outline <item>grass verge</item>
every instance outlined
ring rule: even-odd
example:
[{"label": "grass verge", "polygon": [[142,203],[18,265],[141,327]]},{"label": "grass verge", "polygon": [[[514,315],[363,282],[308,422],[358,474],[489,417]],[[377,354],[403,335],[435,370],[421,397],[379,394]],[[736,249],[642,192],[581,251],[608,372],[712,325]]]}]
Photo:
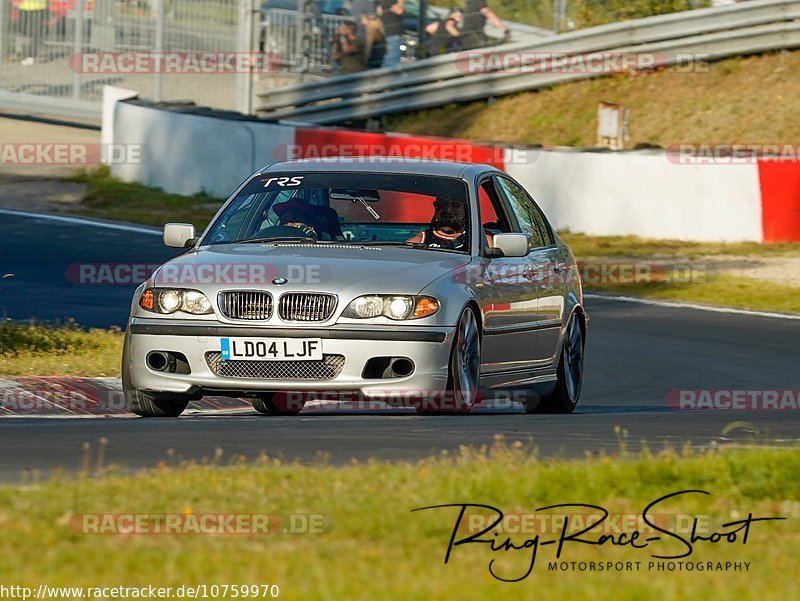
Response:
[{"label": "grass verge", "polygon": [[800,313],[800,289],[767,281],[752,278],[710,274],[706,281],[683,283],[667,283],[592,285],[584,285],[584,291],[598,293],[630,296],[658,300],[688,302],[711,306],[729,307],[749,310],[788,313]]},{"label": "grass verge", "polygon": [[102,167],[77,174],[67,180],[87,184],[86,194],[80,206],[70,212],[77,214],[99,218],[139,223],[160,227],[169,222],[182,222],[194,224],[197,231],[201,232],[219,208],[222,201],[204,195],[186,196],[171,194],[137,184],[125,183],[111,177],[108,167]]},{"label": "grass verge", "polygon": [[0,322],[0,376],[53,375],[90,376],[119,376],[123,336],[119,329],[104,330],[92,329],[86,331],[71,323],[62,326]]},{"label": "grass verge", "polygon": [[[753,310],[800,313],[800,288],[790,282],[798,280],[800,244],[792,243],[767,245],[749,242],[737,243],[716,243],[647,239],[631,236],[614,236],[602,237],[566,232],[561,234],[579,260],[585,291],[623,295],[659,300],[680,301]],[[629,271],[626,284],[616,280],[625,280],[620,271],[614,272],[614,268],[635,268],[641,265],[653,271],[652,282],[648,276],[639,279]],[[740,273],[755,273],[764,268],[770,269],[769,277],[751,277]],[[611,268],[608,279],[602,276],[603,268]],[[735,266],[747,263],[746,269]]]},{"label": "grass verge", "polygon": [[[616,600],[739,599],[784,598],[796,598],[798,586],[791,564],[800,540],[800,454],[794,449],[720,450],[698,454],[671,451],[628,457],[541,461],[526,445],[497,442],[493,446],[411,463],[366,463],[344,467],[289,465],[263,458],[251,463],[235,457],[224,468],[219,455],[207,464],[167,466],[133,475],[108,474],[97,478],[56,479],[0,488],[0,582],[34,587],[41,583],[58,586],[172,586],[207,584],[278,584],[281,599],[333,599],[476,600],[522,598]],[[485,544],[456,547],[447,566],[442,563],[458,510],[447,509],[410,512],[414,508],[447,503],[484,503],[509,514],[530,515],[534,509],[558,503],[588,503],[606,508],[612,516],[640,516],[647,504],[665,495],[685,489],[703,489],[711,495],[689,495],[658,505],[658,523],[688,538],[692,516],[701,518],[699,533],[725,529],[721,524],[747,517],[787,517],[787,521],[752,523],[746,544],[697,542],[689,562],[749,562],[749,571],[648,571],[651,554],[680,554],[686,547],[667,536],[644,549],[566,544],[561,561],[642,561],[640,572],[550,571],[547,564],[555,558],[555,546],[541,546],[532,575],[512,585],[489,576],[488,563],[496,556],[495,572],[510,577],[524,574],[531,559],[528,551],[492,553]],[[85,534],[83,514],[149,514],[269,514],[272,533],[263,535],[143,534]],[[285,532],[289,515],[320,515],[323,533]],[[512,524],[504,533],[519,545],[536,533],[535,522],[521,531]],[[597,530],[586,536],[593,539],[607,531]],[[558,537],[551,528],[541,539]],[[285,516],[278,528],[274,516]],[[573,514],[570,527],[579,525]]]},{"label": "grass verge", "polygon": [[771,257],[800,257],[800,243],[763,244],[754,242],[728,243],[722,242],[700,242],[643,238],[635,236],[593,236],[568,232],[559,232],[560,235],[578,258],[604,257],[651,258],[685,258],[692,260],[701,256],[732,256]]}]

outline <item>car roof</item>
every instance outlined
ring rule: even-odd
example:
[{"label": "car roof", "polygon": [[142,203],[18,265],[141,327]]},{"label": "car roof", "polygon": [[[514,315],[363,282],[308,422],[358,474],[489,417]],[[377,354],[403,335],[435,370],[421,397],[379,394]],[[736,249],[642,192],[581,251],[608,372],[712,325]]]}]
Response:
[{"label": "car roof", "polygon": [[493,166],[483,164],[397,157],[332,157],[295,160],[274,163],[262,169],[260,173],[274,172],[297,171],[330,172],[360,172],[402,174],[411,174],[466,179],[488,170],[501,172]]}]

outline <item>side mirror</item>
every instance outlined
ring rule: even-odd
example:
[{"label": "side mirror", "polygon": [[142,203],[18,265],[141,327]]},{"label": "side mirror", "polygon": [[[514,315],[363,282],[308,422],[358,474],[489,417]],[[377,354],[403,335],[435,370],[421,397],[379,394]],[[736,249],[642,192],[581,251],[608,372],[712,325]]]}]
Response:
[{"label": "side mirror", "polygon": [[529,249],[529,242],[528,238],[525,234],[517,233],[500,233],[493,236],[493,248],[502,251],[504,257],[523,257],[527,256]]},{"label": "side mirror", "polygon": [[192,224],[180,223],[167,223],[163,229],[163,242],[167,247],[184,248],[194,243],[195,239],[195,229]]}]

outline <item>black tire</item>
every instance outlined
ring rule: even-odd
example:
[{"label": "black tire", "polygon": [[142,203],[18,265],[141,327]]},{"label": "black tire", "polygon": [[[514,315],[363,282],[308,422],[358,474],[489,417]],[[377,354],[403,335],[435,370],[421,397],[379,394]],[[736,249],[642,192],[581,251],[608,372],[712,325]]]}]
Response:
[{"label": "black tire", "polygon": [[557,374],[557,384],[551,394],[539,398],[535,396],[524,403],[526,413],[551,414],[567,414],[573,412],[578,403],[582,386],[584,362],[584,337],[579,315],[573,315],[568,325],[560,356]]},{"label": "black tire", "polygon": [[177,417],[181,415],[186,408],[191,399],[181,396],[176,395],[162,396],[155,396],[131,387],[123,387],[123,392],[128,410],[142,417]]},{"label": "black tire", "polygon": [[421,399],[415,403],[417,413],[422,415],[441,414],[466,414],[470,412],[475,403],[478,394],[480,374],[481,340],[477,319],[474,312],[468,308],[463,311],[460,317],[454,338],[450,356],[448,380],[446,390],[442,398],[433,398]]},{"label": "black tire", "polygon": [[177,417],[181,415],[191,400],[196,397],[192,395],[162,394],[156,395],[147,393],[134,387],[130,381],[130,366],[129,333],[126,329],[125,340],[123,350],[121,370],[123,395],[127,409],[133,413],[142,417]]},{"label": "black tire", "polygon": [[298,415],[302,410],[305,403],[302,401],[296,401],[288,399],[286,393],[265,393],[258,397],[250,399],[254,409],[260,413],[266,415]]}]

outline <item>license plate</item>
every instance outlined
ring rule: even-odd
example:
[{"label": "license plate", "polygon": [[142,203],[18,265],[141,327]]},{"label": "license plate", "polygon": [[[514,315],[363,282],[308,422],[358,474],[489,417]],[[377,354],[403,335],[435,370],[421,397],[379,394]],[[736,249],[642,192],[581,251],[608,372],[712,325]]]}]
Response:
[{"label": "license plate", "polygon": [[317,338],[311,339],[285,338],[220,338],[221,358],[225,360],[245,360],[256,361],[273,360],[278,361],[301,360],[323,360],[321,339]]}]

